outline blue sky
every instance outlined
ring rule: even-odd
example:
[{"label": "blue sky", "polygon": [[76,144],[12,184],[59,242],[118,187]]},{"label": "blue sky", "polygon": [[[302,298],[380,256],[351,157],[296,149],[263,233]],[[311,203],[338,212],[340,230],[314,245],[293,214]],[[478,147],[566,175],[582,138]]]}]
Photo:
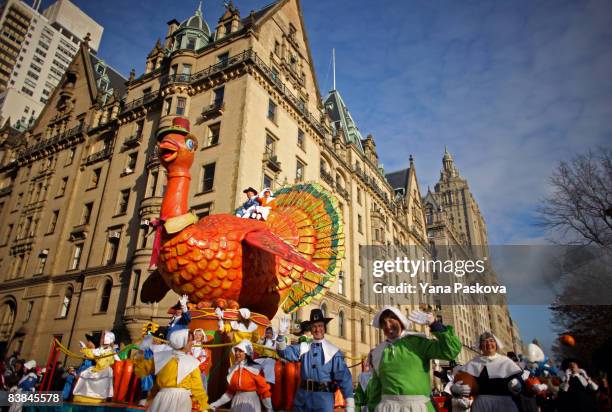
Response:
[{"label": "blue sky", "polygon": [[[407,167],[409,154],[414,155],[420,184],[423,192],[438,179],[444,145],[448,145],[461,174],[466,177],[487,221],[491,244],[541,244],[547,236],[533,224],[533,209],[548,192],[547,179],[557,162],[599,145],[610,145],[612,135],[612,2],[600,0],[445,1],[439,0],[374,2],[364,0],[306,1],[302,6],[318,80],[323,96],[331,86],[331,48],[336,47],[337,85],[363,135],[373,134],[386,172]],[[147,54],[158,38],[165,35],[166,21],[175,18],[181,21],[192,14],[198,1],[100,1],[72,0],[105,27],[99,55],[125,75],[133,67],[142,74]],[[547,345],[553,338],[552,331],[545,332],[548,317],[546,308],[514,306],[511,313],[518,321],[525,340],[537,337]],[[223,11],[222,0],[203,2],[204,16],[213,28]],[[237,0],[236,4],[243,16],[265,5],[267,1]]]}]

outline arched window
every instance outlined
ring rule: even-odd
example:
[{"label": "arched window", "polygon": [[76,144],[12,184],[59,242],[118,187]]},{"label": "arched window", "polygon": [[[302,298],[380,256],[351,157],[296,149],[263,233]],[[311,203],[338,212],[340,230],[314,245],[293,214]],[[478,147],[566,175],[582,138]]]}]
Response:
[{"label": "arched window", "polygon": [[6,342],[9,340],[13,327],[15,319],[16,311],[16,303],[10,300],[3,303],[0,307],[0,342]]},{"label": "arched window", "polygon": [[361,342],[364,343],[366,343],[366,327],[365,320],[362,318],[361,317],[360,324]]},{"label": "arched window", "polygon": [[344,271],[340,271],[338,275],[338,284],[337,282],[338,288],[338,293],[342,295],[345,295]]},{"label": "arched window", "polygon": [[99,312],[107,312],[109,306],[112,290],[112,285],[113,287],[112,280],[108,278],[105,282],[103,287],[100,301]]},{"label": "arched window", "polygon": [[338,315],[339,335],[341,337],[345,337],[345,323],[344,312],[341,310]]},{"label": "arched window", "polygon": [[323,302],[320,307],[321,311],[322,311],[324,316],[327,316],[327,306],[325,302]]},{"label": "arched window", "polygon": [[64,318],[68,316],[69,311],[73,294],[73,289],[70,285],[66,290],[61,304],[59,316],[60,318]]}]

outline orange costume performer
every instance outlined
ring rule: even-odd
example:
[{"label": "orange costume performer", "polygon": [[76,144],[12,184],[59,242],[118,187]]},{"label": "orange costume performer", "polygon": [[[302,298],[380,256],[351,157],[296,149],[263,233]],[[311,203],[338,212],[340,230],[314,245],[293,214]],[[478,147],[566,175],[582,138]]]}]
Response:
[{"label": "orange costume performer", "polygon": [[272,407],[270,387],[264,377],[260,366],[255,363],[252,359],[253,353],[253,348],[250,341],[245,339],[231,349],[235,355],[237,350],[243,352],[247,355],[244,360],[235,363],[229,370],[227,378],[228,386],[225,393],[216,401],[210,404],[211,409],[215,410],[231,400],[231,412],[260,412],[262,403],[266,411],[272,412]]}]

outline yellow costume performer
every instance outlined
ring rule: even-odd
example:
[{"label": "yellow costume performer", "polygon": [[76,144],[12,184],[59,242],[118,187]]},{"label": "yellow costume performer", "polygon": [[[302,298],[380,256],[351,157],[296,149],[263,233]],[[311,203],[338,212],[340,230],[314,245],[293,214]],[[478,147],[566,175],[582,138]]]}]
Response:
[{"label": "yellow costume performer", "polygon": [[143,377],[155,372],[156,378],[151,394],[154,398],[147,410],[151,412],[165,412],[169,411],[184,412],[191,412],[192,408],[203,411],[209,409],[208,398],[203,386],[199,369],[199,361],[187,353],[190,349],[189,330],[185,329],[173,332],[169,337],[172,350],[155,352],[153,358],[147,360],[143,358],[135,359],[135,371],[137,376]]},{"label": "yellow costume performer", "polygon": [[95,365],[84,370],[80,375],[73,392],[75,402],[88,403],[100,403],[113,396],[113,371],[111,367],[118,358],[114,351],[113,346],[115,339],[115,335],[109,331],[105,331],[102,338],[102,346],[94,349],[88,348],[81,341],[81,352],[88,358],[96,358]]}]

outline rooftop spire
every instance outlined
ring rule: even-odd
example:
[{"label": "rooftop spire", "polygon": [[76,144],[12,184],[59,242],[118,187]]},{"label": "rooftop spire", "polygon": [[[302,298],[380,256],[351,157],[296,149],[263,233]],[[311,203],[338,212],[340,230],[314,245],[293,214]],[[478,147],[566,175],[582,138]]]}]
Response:
[{"label": "rooftop spire", "polygon": [[332,51],[332,61],[333,79],[333,89],[331,90],[336,90],[336,79],[335,60],[335,48],[333,48]]},{"label": "rooftop spire", "polygon": [[451,176],[455,176],[457,173],[455,168],[453,159],[451,155],[448,150],[446,144],[442,161],[443,163],[443,171],[446,175]]},{"label": "rooftop spire", "polygon": [[198,7],[197,8],[195,12],[195,15],[202,16],[202,1],[199,1]]}]

